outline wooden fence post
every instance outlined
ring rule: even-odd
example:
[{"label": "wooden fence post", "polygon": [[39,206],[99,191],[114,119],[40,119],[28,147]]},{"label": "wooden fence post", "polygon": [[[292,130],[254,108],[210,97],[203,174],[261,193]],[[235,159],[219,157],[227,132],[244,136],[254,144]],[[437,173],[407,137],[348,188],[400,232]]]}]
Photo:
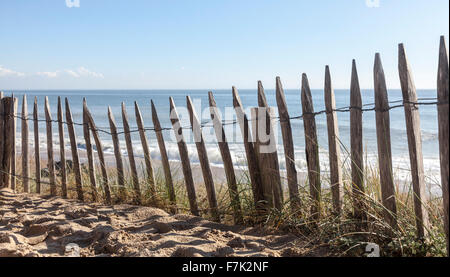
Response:
[{"label": "wooden fence post", "polygon": [[286,167],[287,175],[287,181],[289,190],[290,200],[290,206],[292,211],[300,215],[301,202],[299,194],[297,172],[295,162],[295,156],[292,129],[290,121],[290,116],[288,110],[285,96],[280,77],[276,77],[276,98],[280,120],[280,125],[282,134]]},{"label": "wooden fence post", "polygon": [[127,117],[126,107],[124,102],[122,102],[122,118],[124,130],[124,135],[126,143],[127,152],[131,170],[134,189],[134,194],[135,192],[134,198],[135,202],[139,204],[141,203],[141,194],[139,181],[136,164],[134,154],[131,137],[130,129],[128,121],[128,115]]},{"label": "wooden fence post", "polygon": [[25,193],[29,193],[29,143],[28,141],[29,137],[28,118],[28,114],[27,99],[24,93],[22,103],[22,109],[21,132],[21,138],[22,154],[21,152],[22,160],[22,179],[23,189]]},{"label": "wooden fence post", "polygon": [[415,103],[418,101],[415,86],[410,67],[403,44],[399,44],[399,57],[398,66],[404,104],[406,125],[411,167],[411,173],[414,195],[414,202],[416,221],[417,234],[418,238],[423,238],[427,236],[429,225],[429,221],[428,212],[423,204],[426,202],[425,185],[426,187],[424,172],[422,149],[422,145],[419,110]]},{"label": "wooden fence post", "polygon": [[146,137],[144,124],[140,110],[138,105],[136,101],[135,102],[135,111],[136,121],[138,126],[140,138],[144,154],[145,163],[146,165],[147,177],[147,181],[151,191],[152,197],[155,198],[156,196],[156,189],[154,176],[154,172],[152,164],[147,137]]},{"label": "wooden fence post", "polygon": [[47,141],[47,150],[48,160],[47,165],[49,172],[50,189],[50,193],[52,196],[56,196],[56,178],[55,169],[54,156],[53,141],[52,124],[52,120],[48,98],[46,95],[45,100],[45,115],[46,119]]},{"label": "wooden fence post", "polygon": [[231,204],[233,209],[233,216],[235,224],[239,224],[243,223],[243,218],[241,208],[239,195],[233,163],[230,152],[224,128],[223,127],[220,115],[212,92],[210,91],[208,94],[209,99],[210,111],[211,118],[213,122],[217,140],[221,154],[224,165],[224,168],[226,175],[230,197]]},{"label": "wooden fence post", "polygon": [[376,121],[377,139],[378,153],[382,199],[382,203],[385,208],[384,212],[386,220],[393,229],[397,228],[397,222],[396,215],[397,211],[394,187],[392,167],[391,141],[390,134],[389,106],[385,78],[383,68],[381,62],[380,54],[376,52],[374,67],[374,87],[375,95]]},{"label": "wooden fence post", "polygon": [[341,215],[342,205],[342,191],[343,187],[342,170],[340,146],[339,136],[338,121],[337,115],[335,109],[336,109],[335,96],[332,86],[330,70],[328,64],[325,69],[325,86],[324,94],[326,110],[328,136],[329,152],[330,174],[330,182],[334,211],[336,215]]},{"label": "wooden fence post", "polygon": [[366,208],[364,200],[365,189],[364,188],[364,171],[363,148],[362,102],[358,75],[355,60],[352,60],[352,69],[350,95],[350,123],[351,157],[352,192],[354,212],[354,217],[360,220],[364,227],[367,217],[366,212]]},{"label": "wooden fence post", "polygon": [[91,191],[92,199],[95,203],[98,200],[97,187],[94,159],[93,151],[90,134],[89,125],[89,119],[88,121],[85,105],[86,101],[84,97],[83,102],[83,133],[85,141],[86,147],[86,153],[88,160],[88,166],[89,176],[91,187]]},{"label": "wooden fence post", "polygon": [[120,144],[115,120],[111,109],[108,105],[108,116],[110,125],[110,129],[113,143],[114,147],[114,151],[116,163],[118,183],[119,189],[119,200],[121,201],[125,200],[126,195],[125,186],[124,173],[122,156],[120,148]]},{"label": "wooden fence post", "polygon": [[198,155],[204,181],[207,194],[208,201],[211,215],[214,221],[220,222],[220,217],[217,203],[214,183],[207,153],[202,133],[201,126],[194,108],[190,97],[186,95],[187,107],[189,112],[191,127],[193,133]]},{"label": "wooden fence post", "polygon": [[449,130],[449,67],[447,53],[447,49],[444,36],[441,36],[440,41],[439,60],[439,64],[437,85],[438,111],[439,137],[440,162],[441,174],[441,182],[443,193],[444,221],[447,243],[447,256],[450,255],[449,242]]},{"label": "wooden fence post", "polygon": [[0,151],[2,152],[2,160],[0,160],[0,187],[11,188],[11,175],[12,153],[13,137],[11,133],[11,130],[13,126],[13,119],[12,115],[14,114],[14,99],[11,97],[4,97],[1,101],[1,108],[0,112],[2,121],[1,131],[0,135],[3,139],[3,147]]},{"label": "wooden fence post", "polygon": [[77,144],[76,137],[73,120],[71,111],[69,103],[67,98],[65,98],[66,119],[68,131],[71,147],[74,175],[75,173],[75,178],[77,193],[78,200],[84,201],[83,188],[81,173],[81,169],[79,159]]},{"label": "wooden fence post", "polygon": [[6,138],[4,128],[6,116],[6,112],[4,106],[5,101],[3,98],[3,92],[0,92],[0,136],[5,139],[1,139],[0,142],[0,188],[5,186],[6,184],[3,183],[4,160],[5,152],[5,148],[4,146]]},{"label": "wooden fence post", "polygon": [[155,106],[152,100],[151,101],[152,115],[152,119],[160,151],[162,164],[164,172],[166,184],[167,189],[170,203],[174,207],[170,210],[175,213],[177,212],[176,205],[176,198],[171,172],[169,160],[166,149],[163,135],[162,130]]},{"label": "wooden fence post", "polygon": [[172,97],[169,98],[170,106],[170,119],[173,126],[174,133],[177,140],[178,147],[184,175],[187,192],[189,200],[190,208],[192,214],[198,216],[199,216],[199,212],[197,204],[195,189],[195,185],[193,180],[189,157],[187,147],[184,138],[178,114]]},{"label": "wooden fence post", "polygon": [[58,107],[57,111],[58,123],[59,138],[60,150],[60,159],[61,167],[60,169],[61,177],[62,198],[67,198],[67,180],[66,163],[65,150],[64,131],[63,110],[62,105],[61,98],[62,97],[58,96]]},{"label": "wooden fence post", "polygon": [[302,89],[301,94],[303,117],[305,137],[306,157],[308,168],[308,175],[309,179],[310,193],[313,203],[311,210],[311,217],[317,220],[320,218],[321,210],[321,193],[320,172],[319,151],[317,137],[316,124],[314,110],[310,88],[306,74],[302,74]]},{"label": "wooden fence post", "polygon": [[241,131],[243,142],[245,149],[247,160],[248,167],[250,178],[252,185],[255,207],[258,212],[263,212],[266,205],[263,190],[259,166],[253,143],[252,134],[251,136],[247,115],[245,114],[243,106],[237,90],[235,87],[232,87],[233,100],[233,104]]},{"label": "wooden fence post", "polygon": [[86,100],[84,98],[83,105],[83,109],[85,113],[89,126],[90,129],[94,138],[95,143],[97,148],[97,152],[100,163],[100,167],[102,176],[102,185],[105,195],[105,199],[107,204],[112,204],[111,198],[111,194],[109,185],[108,181],[108,177],[104,155],[102,143],[100,139],[99,134],[92,116],[88,108]]},{"label": "wooden fence post", "polygon": [[17,117],[18,103],[18,99],[12,95],[13,101],[13,108],[12,106],[13,111],[12,116],[12,126],[11,130],[12,142],[12,148],[11,171],[12,175],[11,176],[11,189],[15,191],[16,191],[16,179],[18,175],[17,176],[16,167],[16,159],[17,161],[16,154],[16,137]]},{"label": "wooden fence post", "polygon": [[35,167],[36,189],[36,193],[40,195],[41,189],[41,176],[40,155],[40,148],[39,129],[38,108],[37,101],[37,97],[35,97],[34,102],[33,113],[34,135],[34,143]]}]

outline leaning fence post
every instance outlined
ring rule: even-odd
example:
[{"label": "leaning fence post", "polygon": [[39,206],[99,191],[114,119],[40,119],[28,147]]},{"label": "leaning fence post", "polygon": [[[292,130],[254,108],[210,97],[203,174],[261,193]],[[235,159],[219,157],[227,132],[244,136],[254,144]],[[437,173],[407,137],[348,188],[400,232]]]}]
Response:
[{"label": "leaning fence post", "polygon": [[218,209],[216,196],[214,183],[211,170],[209,161],[203,137],[201,127],[190,97],[186,95],[187,106],[189,113],[190,120],[191,124],[191,128],[193,133],[198,155],[207,194],[208,201],[211,215],[214,221],[220,222],[220,217]]},{"label": "leaning fence post", "polygon": [[29,193],[29,145],[28,141],[29,137],[28,118],[28,114],[27,99],[24,93],[22,103],[22,115],[21,126],[22,154],[21,152],[22,160],[22,179],[23,189],[25,193]]},{"label": "leaning fence post", "polygon": [[149,185],[151,191],[152,197],[156,197],[156,189],[154,176],[154,172],[152,164],[147,137],[146,137],[144,124],[140,110],[138,105],[136,101],[135,102],[135,111],[136,121],[138,126],[140,138],[144,154],[144,157],[146,166],[147,176],[148,185]]},{"label": "leaning fence post", "polygon": [[444,222],[447,244],[447,256],[450,255],[449,242],[449,130],[449,67],[447,53],[447,49],[444,36],[441,36],[440,41],[439,60],[439,64],[437,86],[438,110],[439,138],[440,161],[441,175],[441,183],[443,192]]},{"label": "leaning fence post", "polygon": [[111,108],[108,106],[108,116],[110,125],[110,129],[113,143],[114,147],[114,151],[116,163],[118,183],[119,189],[119,198],[121,201],[125,200],[126,195],[125,186],[124,173],[122,156],[120,148],[120,144],[118,135],[117,130],[115,119],[112,112]]},{"label": "leaning fence post", "polygon": [[427,236],[429,221],[428,213],[424,204],[426,199],[425,188],[425,181],[423,160],[419,108],[414,104],[418,101],[414,82],[403,44],[399,44],[399,60],[398,66],[403,98],[405,113],[406,125],[408,141],[411,167],[411,173],[414,195],[414,202],[416,221],[417,235],[420,239]]},{"label": "leaning fence post", "polygon": [[122,102],[122,118],[124,130],[124,134],[126,143],[127,152],[131,170],[134,189],[135,194],[134,197],[135,202],[139,204],[141,203],[141,194],[139,181],[136,164],[134,154],[131,137],[130,129],[125,104],[126,103]]},{"label": "leaning fence post", "polygon": [[364,199],[364,195],[365,191],[364,186],[364,172],[363,149],[362,101],[357,69],[355,59],[352,62],[352,68],[350,92],[350,130],[351,158],[352,194],[354,213],[354,217],[360,220],[364,226],[367,218],[366,213],[366,209]]},{"label": "leaning fence post", "polygon": [[164,137],[162,133],[162,130],[155,106],[152,99],[151,101],[152,119],[160,151],[161,156],[161,160],[164,172],[166,184],[167,189],[170,203],[174,207],[170,210],[175,213],[177,212],[176,205],[176,197],[172,178],[171,173],[170,165],[165,144]]},{"label": "leaning fence post", "polygon": [[77,144],[76,137],[73,120],[71,111],[69,103],[67,98],[65,98],[65,102],[66,118],[69,137],[71,146],[71,150],[73,163],[73,168],[75,176],[76,187],[77,191],[78,200],[84,201],[84,198],[82,186],[81,169],[79,159]]},{"label": "leaning fence post", "polygon": [[173,128],[175,136],[176,137],[179,150],[180,158],[182,163],[183,173],[185,180],[186,187],[189,200],[190,208],[192,214],[198,216],[199,214],[195,190],[195,185],[193,180],[189,157],[187,148],[182,131],[182,127],[180,123],[179,117],[172,97],[169,98],[170,106],[170,118]]},{"label": "leaning fence post", "polygon": [[392,164],[391,144],[390,131],[389,105],[385,79],[383,68],[381,62],[380,54],[376,52],[374,67],[374,82],[376,118],[377,141],[381,188],[383,205],[386,210],[384,210],[385,218],[392,228],[397,228],[397,223],[396,215],[397,211],[393,179]]},{"label": "leaning fence post", "polygon": [[242,211],[241,210],[239,194],[237,186],[236,178],[232,160],[226,136],[222,123],[220,115],[212,92],[210,91],[208,94],[209,99],[210,111],[211,118],[213,122],[215,132],[218,144],[221,154],[223,162],[227,180],[230,199],[233,210],[233,216],[235,224],[243,223]]},{"label": "leaning fence post", "polygon": [[88,160],[88,168],[91,187],[91,191],[92,199],[95,203],[98,200],[97,187],[94,161],[93,150],[91,140],[88,120],[85,105],[86,101],[84,97],[83,102],[83,133],[85,141],[86,147],[86,153]]},{"label": "leaning fence post", "polygon": [[301,94],[305,140],[305,150],[308,169],[309,184],[310,188],[310,193],[313,203],[311,210],[311,217],[319,220],[321,212],[321,192],[320,173],[319,152],[315,116],[311,93],[306,73],[302,77],[302,89]]},{"label": "leaning fence post", "polygon": [[47,141],[47,151],[48,159],[47,166],[49,171],[50,191],[51,195],[54,196],[56,195],[56,177],[55,173],[54,154],[53,143],[52,120],[48,98],[46,95],[45,100],[45,115],[46,119]]},{"label": "leaning fence post", "polygon": [[34,102],[33,113],[34,135],[34,143],[35,167],[36,189],[36,193],[40,195],[41,187],[41,174],[40,157],[39,126],[38,114],[38,110],[37,97],[35,97]]},{"label": "leaning fence post", "polygon": [[327,124],[328,136],[329,152],[330,174],[330,180],[333,204],[334,211],[337,215],[341,215],[342,205],[342,192],[343,186],[342,171],[339,136],[338,121],[337,115],[335,109],[336,109],[335,96],[332,86],[330,71],[327,64],[325,71],[325,87],[324,94],[326,110]]},{"label": "leaning fence post", "polygon": [[61,167],[60,169],[61,177],[62,198],[67,198],[67,179],[66,164],[65,149],[64,132],[63,111],[62,105],[61,98],[62,97],[58,96],[58,107],[57,111],[58,123],[59,138],[60,150],[60,159]]}]

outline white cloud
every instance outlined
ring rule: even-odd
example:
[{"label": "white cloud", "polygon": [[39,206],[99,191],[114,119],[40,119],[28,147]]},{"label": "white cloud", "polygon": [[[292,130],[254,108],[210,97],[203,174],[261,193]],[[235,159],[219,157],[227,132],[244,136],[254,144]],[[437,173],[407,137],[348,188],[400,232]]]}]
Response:
[{"label": "white cloud", "polygon": [[72,70],[65,70],[65,72],[73,77],[78,78],[80,77],[80,75],[74,71]]},{"label": "white cloud", "polygon": [[101,73],[94,72],[84,67],[80,67],[76,69],[70,69],[60,70],[49,72],[48,71],[44,72],[37,72],[36,75],[49,78],[55,78],[59,77],[63,74],[62,73],[70,76],[74,78],[87,77],[95,78],[99,78],[103,79],[104,75]]},{"label": "white cloud", "polygon": [[51,78],[55,78],[59,76],[60,72],[61,71],[57,71],[53,72],[38,72],[36,73],[39,77],[40,76]]},{"label": "white cloud", "polygon": [[77,69],[77,73],[81,76],[85,76],[97,78],[104,78],[103,74],[94,72],[89,70],[84,67],[80,67]]},{"label": "white cloud", "polygon": [[18,77],[24,77],[25,75],[24,73],[18,72],[10,69],[4,68],[1,64],[0,66],[0,77],[5,77],[9,76]]}]

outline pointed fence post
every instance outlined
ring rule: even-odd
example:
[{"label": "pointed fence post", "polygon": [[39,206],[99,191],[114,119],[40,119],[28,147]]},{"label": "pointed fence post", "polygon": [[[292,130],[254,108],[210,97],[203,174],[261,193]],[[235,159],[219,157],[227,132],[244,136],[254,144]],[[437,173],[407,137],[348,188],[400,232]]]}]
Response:
[{"label": "pointed fence post", "polygon": [[444,222],[447,244],[447,256],[450,256],[449,241],[449,130],[449,66],[447,53],[447,49],[444,36],[441,36],[440,40],[439,61],[437,84],[438,111],[439,139],[440,162],[441,176],[441,183],[443,194]]},{"label": "pointed fence post", "polygon": [[335,109],[336,109],[335,96],[332,86],[331,77],[329,66],[326,66],[325,73],[325,87],[324,94],[326,110],[328,137],[330,172],[330,184],[331,188],[334,212],[337,215],[341,215],[342,205],[342,195],[343,183],[340,147],[338,123],[337,115]]},{"label": "pointed fence post", "polygon": [[233,209],[233,216],[235,224],[239,224],[243,223],[243,219],[240,202],[235,173],[232,160],[224,128],[223,127],[220,115],[214,97],[213,93],[210,91],[208,94],[209,100],[211,119],[212,119],[216,136],[219,147],[224,165],[224,168],[226,175],[231,204]]},{"label": "pointed fence post", "polygon": [[364,184],[364,171],[363,148],[363,133],[362,110],[362,101],[358,75],[355,60],[352,60],[352,67],[351,84],[350,93],[350,123],[351,165],[352,187],[352,194],[354,213],[354,217],[360,220],[363,226],[365,226],[367,218],[364,197],[365,193]]},{"label": "pointed fence post", "polygon": [[81,169],[79,159],[77,144],[75,129],[71,111],[69,103],[67,98],[65,98],[65,103],[66,119],[69,137],[71,146],[71,150],[73,165],[73,169],[74,173],[78,200],[84,201],[82,177],[81,176]]},{"label": "pointed fence post", "polygon": [[120,147],[120,143],[117,130],[115,119],[112,112],[111,108],[108,105],[108,115],[110,127],[111,135],[113,143],[114,149],[114,153],[116,162],[117,176],[119,191],[119,201],[124,201],[126,196],[124,173],[122,155]]},{"label": "pointed fence post", "polygon": [[165,144],[164,137],[162,133],[162,130],[155,106],[152,99],[151,101],[152,115],[152,119],[160,151],[162,164],[164,172],[166,184],[167,189],[170,203],[173,207],[171,212],[177,213],[176,204],[176,197],[172,178],[171,173],[170,165]]},{"label": "pointed fence post", "polygon": [[45,98],[45,114],[46,120],[47,142],[47,152],[48,160],[47,165],[49,172],[50,189],[50,193],[52,196],[56,196],[56,177],[55,170],[54,155],[53,142],[52,119],[50,110],[50,106],[47,95]]},{"label": "pointed fence post", "polygon": [[399,59],[398,67],[404,104],[406,125],[411,167],[411,173],[414,195],[414,206],[415,210],[417,234],[418,238],[423,238],[427,236],[429,225],[429,219],[428,212],[424,204],[426,201],[425,187],[426,187],[424,172],[424,168],[422,150],[422,144],[420,122],[419,108],[414,104],[418,101],[414,82],[411,70],[403,44],[399,44]]},{"label": "pointed fence post", "polygon": [[21,152],[22,160],[22,179],[23,189],[25,193],[30,193],[29,186],[29,135],[28,116],[27,96],[24,93],[22,103],[22,116],[21,125],[22,153]]},{"label": "pointed fence post", "polygon": [[35,97],[34,102],[33,113],[34,135],[34,145],[35,167],[36,189],[36,193],[40,195],[41,189],[41,176],[40,155],[40,146],[39,131],[39,127],[38,110],[37,97]]},{"label": "pointed fence post", "polygon": [[193,133],[198,155],[204,181],[207,194],[208,201],[211,215],[214,221],[220,222],[220,217],[218,209],[214,183],[209,161],[202,133],[201,126],[194,108],[190,97],[186,95],[187,107],[189,112],[191,127]]},{"label": "pointed fence post", "polygon": [[61,166],[60,170],[61,176],[61,182],[62,196],[63,198],[67,198],[67,178],[66,165],[65,148],[64,131],[63,110],[62,105],[61,98],[62,97],[58,96],[58,107],[57,111],[58,123],[59,138],[60,152],[60,160]]},{"label": "pointed fence post", "polygon": [[319,152],[315,116],[311,93],[306,73],[302,77],[302,89],[301,94],[304,129],[305,134],[306,158],[307,162],[310,191],[310,195],[313,202],[311,209],[311,217],[316,220],[320,219],[321,209],[321,194],[320,171]]},{"label": "pointed fence post", "polygon": [[174,133],[177,140],[179,151],[180,157],[182,164],[184,178],[190,206],[191,213],[194,215],[199,216],[199,212],[197,204],[195,189],[195,185],[193,180],[188,151],[184,138],[178,114],[172,97],[169,98],[170,106],[170,119],[173,126]]},{"label": "pointed fence post", "polygon": [[154,177],[154,172],[152,164],[148,142],[145,132],[145,129],[144,124],[140,110],[138,105],[136,101],[135,102],[135,111],[136,121],[138,126],[140,138],[144,154],[145,163],[146,167],[147,177],[148,186],[150,187],[151,194],[154,199],[156,195],[156,189]]},{"label": "pointed fence post", "polygon": [[287,181],[289,190],[290,202],[290,206],[292,211],[298,214],[300,213],[301,203],[298,186],[298,179],[295,161],[295,156],[293,138],[289,112],[288,111],[287,104],[285,96],[280,77],[276,77],[276,98],[280,120],[280,125],[282,134],[286,167],[287,175]]},{"label": "pointed fence post", "polygon": [[86,147],[86,153],[88,160],[88,166],[89,176],[91,187],[91,193],[92,199],[95,203],[98,199],[97,186],[95,170],[94,158],[92,145],[91,140],[88,120],[86,112],[86,104],[85,106],[86,101],[84,97],[83,102],[83,133],[85,141]]},{"label": "pointed fence post", "polygon": [[382,203],[385,208],[384,212],[386,220],[393,229],[397,228],[397,222],[396,215],[397,211],[395,194],[392,167],[392,157],[391,148],[390,127],[389,104],[384,73],[379,52],[375,55],[374,72],[374,82],[376,118],[377,141],[381,188],[382,196]]}]

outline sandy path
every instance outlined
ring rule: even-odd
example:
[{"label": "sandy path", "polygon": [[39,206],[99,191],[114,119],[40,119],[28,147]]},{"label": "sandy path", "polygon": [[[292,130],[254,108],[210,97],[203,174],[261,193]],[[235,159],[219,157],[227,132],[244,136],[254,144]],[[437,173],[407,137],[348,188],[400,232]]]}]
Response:
[{"label": "sandy path", "polygon": [[237,226],[229,226],[208,221],[201,218],[188,215],[171,215],[159,209],[126,205],[106,206],[98,204],[90,204],[80,203],[74,200],[66,200],[56,197],[43,197],[25,194],[15,194],[10,190],[3,188],[0,192],[0,256],[67,256],[66,247],[69,243],[76,243],[80,248],[80,256],[161,256],[165,257],[228,256],[288,256],[321,255],[304,249],[305,243],[295,236],[287,234],[279,234],[266,230]]}]

